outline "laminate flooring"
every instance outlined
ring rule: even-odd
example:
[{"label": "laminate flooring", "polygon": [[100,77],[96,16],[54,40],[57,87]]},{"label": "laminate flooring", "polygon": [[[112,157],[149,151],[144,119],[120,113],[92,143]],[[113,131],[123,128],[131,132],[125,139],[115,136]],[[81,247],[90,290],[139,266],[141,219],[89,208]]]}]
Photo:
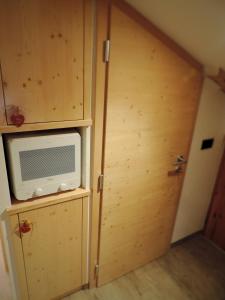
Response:
[{"label": "laminate flooring", "polygon": [[217,248],[200,235],[184,242],[171,248],[169,252],[164,256],[114,281],[99,288],[88,290],[84,290],[67,297],[63,300],[162,300],[186,300],[190,299],[203,300],[225,300],[225,253],[221,250]]}]

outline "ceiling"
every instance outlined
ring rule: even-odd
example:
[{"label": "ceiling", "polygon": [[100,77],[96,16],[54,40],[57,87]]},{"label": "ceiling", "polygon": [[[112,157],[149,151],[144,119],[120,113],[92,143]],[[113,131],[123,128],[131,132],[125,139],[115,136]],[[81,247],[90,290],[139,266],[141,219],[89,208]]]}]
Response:
[{"label": "ceiling", "polygon": [[134,7],[159,28],[190,53],[194,57],[205,66],[210,73],[215,73],[219,67],[225,68],[225,0],[166,0],[125,0]]}]

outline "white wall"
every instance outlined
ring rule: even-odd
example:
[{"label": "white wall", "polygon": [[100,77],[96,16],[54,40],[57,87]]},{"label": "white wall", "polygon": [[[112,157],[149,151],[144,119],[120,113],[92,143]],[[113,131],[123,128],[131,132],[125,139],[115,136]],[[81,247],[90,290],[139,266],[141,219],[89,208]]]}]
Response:
[{"label": "white wall", "polygon": [[[210,80],[206,78],[204,85],[195,129],[185,178],[183,188],[181,195],[179,207],[172,240],[174,242],[197,231],[202,230],[203,228],[214,186],[216,177],[220,163],[224,148],[225,139],[225,94],[219,89],[217,85]],[[200,150],[202,139],[214,137],[215,140],[213,148],[205,150]]]}]

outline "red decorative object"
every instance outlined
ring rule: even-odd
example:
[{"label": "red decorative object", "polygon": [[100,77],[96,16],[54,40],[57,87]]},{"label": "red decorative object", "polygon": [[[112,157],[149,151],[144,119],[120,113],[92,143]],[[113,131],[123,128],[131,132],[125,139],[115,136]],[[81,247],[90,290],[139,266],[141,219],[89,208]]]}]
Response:
[{"label": "red decorative object", "polygon": [[31,224],[26,220],[24,221],[19,225],[19,229],[20,233],[24,233],[23,234],[31,231],[32,227],[31,229]]},{"label": "red decorative object", "polygon": [[19,110],[18,106],[13,113],[12,112],[11,119],[10,117],[12,123],[16,126],[19,127],[23,124],[24,124],[25,118],[19,111]]}]

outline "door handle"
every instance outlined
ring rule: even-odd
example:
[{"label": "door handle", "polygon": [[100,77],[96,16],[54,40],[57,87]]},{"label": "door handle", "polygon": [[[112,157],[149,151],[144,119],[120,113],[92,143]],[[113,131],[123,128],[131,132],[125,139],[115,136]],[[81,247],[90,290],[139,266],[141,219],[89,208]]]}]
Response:
[{"label": "door handle", "polygon": [[183,155],[179,155],[176,157],[176,161],[172,164],[176,167],[174,169],[168,172],[168,176],[174,176],[178,175],[184,171],[183,169],[183,165],[187,163],[187,161],[184,157]]},{"label": "door handle", "polygon": [[184,157],[183,155],[178,155],[174,164],[173,165],[177,166],[186,164],[187,162],[187,161]]},{"label": "door handle", "polygon": [[176,176],[184,172],[183,171],[182,165],[177,165],[174,170],[168,171],[168,176]]}]

